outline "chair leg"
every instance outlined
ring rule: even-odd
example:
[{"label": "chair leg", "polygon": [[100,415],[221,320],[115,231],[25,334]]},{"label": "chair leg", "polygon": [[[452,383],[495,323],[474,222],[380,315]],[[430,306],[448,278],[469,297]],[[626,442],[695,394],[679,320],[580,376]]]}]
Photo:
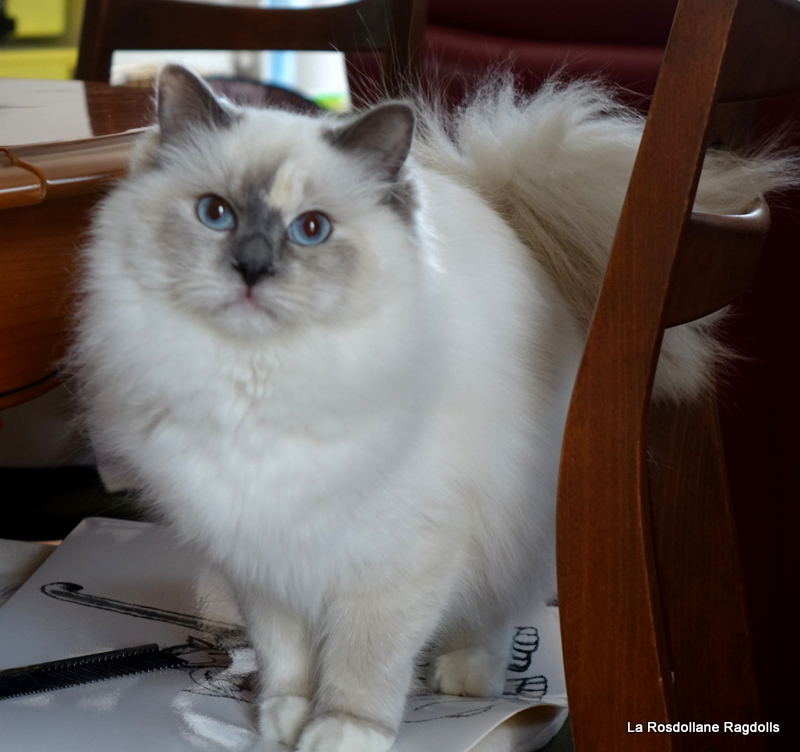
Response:
[{"label": "chair leg", "polygon": [[762,752],[765,747],[762,734],[723,733],[723,722],[750,723],[760,720],[760,708],[737,540],[731,510],[716,406],[711,400],[689,406],[653,406],[649,420],[651,501],[653,509],[656,559],[675,682],[679,721],[721,725],[719,733],[684,733],[682,739],[685,752]]}]

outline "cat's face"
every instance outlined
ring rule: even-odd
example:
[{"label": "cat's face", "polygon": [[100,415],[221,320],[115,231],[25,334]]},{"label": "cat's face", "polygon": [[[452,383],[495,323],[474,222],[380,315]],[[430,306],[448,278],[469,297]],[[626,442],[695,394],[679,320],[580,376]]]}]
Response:
[{"label": "cat's face", "polygon": [[336,322],[379,306],[387,285],[402,283],[414,254],[416,194],[404,167],[412,139],[414,116],[405,104],[386,105],[344,125],[330,119],[312,118],[275,110],[240,110],[218,102],[204,84],[185,69],[170,65],[159,78],[159,132],[142,149],[130,179],[123,186],[116,211],[126,253],[126,265],[139,284],[186,311],[231,334],[256,336],[313,322]]}]

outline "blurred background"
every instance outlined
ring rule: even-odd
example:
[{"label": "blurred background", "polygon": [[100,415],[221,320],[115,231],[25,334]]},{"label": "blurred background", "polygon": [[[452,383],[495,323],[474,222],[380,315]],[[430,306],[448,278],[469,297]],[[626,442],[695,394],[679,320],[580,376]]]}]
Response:
[{"label": "blurred background", "polygon": [[[149,85],[165,62],[181,62],[206,77],[244,78],[270,83],[294,90],[322,106],[339,111],[346,110],[351,106],[343,56],[336,52],[312,52],[154,51],[121,51],[114,55],[111,84]],[[0,26],[3,42],[0,52],[0,78],[70,79],[74,77],[84,0],[0,0],[0,9],[4,10],[5,24]],[[249,5],[267,7],[303,7],[340,4],[340,0],[215,0],[220,4]]]}]

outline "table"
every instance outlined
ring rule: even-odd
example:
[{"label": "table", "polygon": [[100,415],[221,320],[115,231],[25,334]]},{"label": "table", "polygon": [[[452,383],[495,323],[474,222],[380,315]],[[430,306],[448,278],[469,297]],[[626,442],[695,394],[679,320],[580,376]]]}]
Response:
[{"label": "table", "polygon": [[22,403],[58,384],[58,363],[65,353],[67,327],[72,306],[78,245],[87,229],[92,208],[116,178],[125,174],[132,146],[140,132],[153,121],[153,96],[149,88],[115,87],[93,82],[0,79],[0,409]]}]

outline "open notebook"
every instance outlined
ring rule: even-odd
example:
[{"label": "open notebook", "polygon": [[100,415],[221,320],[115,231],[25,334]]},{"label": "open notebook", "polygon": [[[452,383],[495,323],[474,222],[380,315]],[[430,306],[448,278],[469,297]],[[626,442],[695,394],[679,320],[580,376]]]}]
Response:
[{"label": "open notebook", "polygon": [[[167,530],[152,524],[95,518],[83,521],[0,609],[0,670],[150,643],[163,647],[185,646],[186,667],[115,679],[0,701],[0,735],[3,749],[25,752],[57,749],[61,752],[83,752],[87,749],[112,749],[116,752],[188,752],[198,750],[214,752],[285,752],[286,747],[261,741],[254,732],[249,675],[254,663],[241,629],[239,617],[223,583],[203,567],[202,557],[176,541]],[[557,732],[567,715],[557,609],[543,605],[518,628],[503,698],[487,700],[418,693],[410,698],[395,750],[399,752],[528,752],[542,747]]]}]

